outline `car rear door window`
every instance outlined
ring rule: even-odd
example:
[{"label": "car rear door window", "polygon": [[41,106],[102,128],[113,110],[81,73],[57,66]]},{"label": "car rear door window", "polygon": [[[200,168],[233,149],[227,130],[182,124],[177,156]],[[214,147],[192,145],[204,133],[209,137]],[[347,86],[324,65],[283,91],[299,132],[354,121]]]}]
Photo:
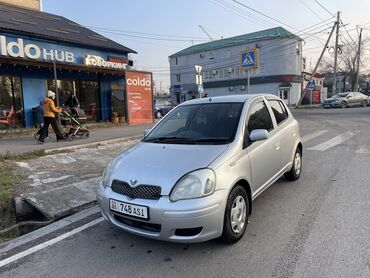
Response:
[{"label": "car rear door window", "polygon": [[269,100],[269,102],[277,123],[278,125],[284,121],[286,118],[287,120],[288,115],[287,111],[280,101],[276,100]]},{"label": "car rear door window", "polygon": [[264,102],[262,101],[253,106],[250,115],[248,122],[248,130],[249,134],[252,130],[259,129],[265,129],[269,131],[273,129],[273,126],[269,111],[268,110]]}]

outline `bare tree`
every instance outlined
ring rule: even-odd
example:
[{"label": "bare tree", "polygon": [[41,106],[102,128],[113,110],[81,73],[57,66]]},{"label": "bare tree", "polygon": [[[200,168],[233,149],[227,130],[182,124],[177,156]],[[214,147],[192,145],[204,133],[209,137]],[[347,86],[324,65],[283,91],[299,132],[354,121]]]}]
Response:
[{"label": "bare tree", "polygon": [[[358,43],[350,41],[341,41],[344,43],[340,45],[338,51],[338,64],[337,71],[339,75],[343,76],[343,82],[345,85],[347,80],[351,87],[351,91],[355,91],[355,87],[357,72],[357,56]],[[324,74],[327,73],[333,73],[333,57],[324,57],[321,63],[319,68],[319,72]],[[361,52],[360,71],[368,70],[367,65],[363,62],[365,61],[364,56],[366,46],[370,40],[364,39],[361,43]],[[329,53],[333,53],[334,49],[332,47],[327,49]]]}]

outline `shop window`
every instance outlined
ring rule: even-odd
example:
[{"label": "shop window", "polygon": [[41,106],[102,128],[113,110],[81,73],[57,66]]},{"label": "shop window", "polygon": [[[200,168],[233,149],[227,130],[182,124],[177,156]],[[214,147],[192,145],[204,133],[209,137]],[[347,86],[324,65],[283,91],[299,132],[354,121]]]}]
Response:
[{"label": "shop window", "polygon": [[0,76],[0,128],[19,127],[24,127],[24,111],[22,95],[21,82],[20,77]]},{"label": "shop window", "polygon": [[[57,80],[58,87],[58,91],[59,101],[58,105],[61,106],[65,104],[67,105],[67,101],[70,95],[71,94],[75,93],[81,109],[85,111],[88,120],[93,121],[99,121],[99,115],[98,111],[99,103],[99,83],[96,81],[91,81],[75,80],[77,81],[69,80]],[[48,89],[55,91],[55,80],[48,80]]]}]

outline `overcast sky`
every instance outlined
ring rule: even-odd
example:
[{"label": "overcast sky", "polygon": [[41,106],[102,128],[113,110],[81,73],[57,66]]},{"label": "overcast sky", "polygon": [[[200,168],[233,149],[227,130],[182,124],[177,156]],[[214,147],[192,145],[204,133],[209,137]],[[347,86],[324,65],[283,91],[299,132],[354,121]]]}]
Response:
[{"label": "overcast sky", "polygon": [[[304,56],[314,65],[328,34],[334,20],[333,16],[338,11],[342,11],[342,19],[347,31],[342,27],[341,41],[358,40],[356,25],[365,25],[364,36],[370,35],[370,0],[264,0],[238,0],[239,4],[232,0],[65,0],[61,1],[49,0],[43,0],[43,11],[63,16],[80,24],[88,27],[138,52],[133,58],[136,66],[144,70],[152,71],[158,84],[162,80],[162,88],[169,86],[169,69],[168,56],[191,45],[209,41],[207,35],[199,28],[200,24],[213,39],[225,38],[279,26],[281,26],[305,39]],[[266,17],[241,5],[245,5],[271,18]],[[366,59],[370,57],[367,52]]]}]

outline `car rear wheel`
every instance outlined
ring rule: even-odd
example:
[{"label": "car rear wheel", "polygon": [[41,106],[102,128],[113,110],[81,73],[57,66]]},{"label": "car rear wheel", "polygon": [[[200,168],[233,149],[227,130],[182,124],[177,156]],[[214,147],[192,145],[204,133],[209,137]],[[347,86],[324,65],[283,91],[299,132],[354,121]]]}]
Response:
[{"label": "car rear wheel", "polygon": [[366,107],[368,103],[366,100],[363,100],[361,103],[361,105],[362,107]]},{"label": "car rear wheel", "polygon": [[290,181],[294,181],[300,178],[302,167],[302,153],[300,149],[298,148],[297,148],[294,156],[292,169],[284,175],[286,180]]},{"label": "car rear wheel", "polygon": [[341,108],[346,108],[347,106],[347,104],[344,100],[341,104]]},{"label": "car rear wheel", "polygon": [[237,184],[231,191],[228,198],[225,211],[224,219],[223,232],[221,238],[225,243],[231,244],[235,243],[241,239],[245,232],[248,223],[249,209],[249,201],[247,193],[245,189],[241,186]]}]

